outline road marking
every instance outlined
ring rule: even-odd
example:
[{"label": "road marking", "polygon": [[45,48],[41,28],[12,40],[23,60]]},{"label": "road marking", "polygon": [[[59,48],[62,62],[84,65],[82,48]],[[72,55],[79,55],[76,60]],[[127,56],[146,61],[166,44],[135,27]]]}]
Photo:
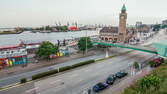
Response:
[{"label": "road marking", "polygon": [[78,76],[78,74],[74,74],[72,75],[68,76],[71,78]]},{"label": "road marking", "polygon": [[29,90],[26,90],[26,93],[32,92],[39,89],[39,87],[34,88]]},{"label": "road marking", "polygon": [[54,84],[61,81],[61,79],[59,79],[57,80],[50,83],[53,84]]},{"label": "road marking", "polygon": [[85,70],[85,72],[89,72],[93,70],[92,69],[89,69]]}]

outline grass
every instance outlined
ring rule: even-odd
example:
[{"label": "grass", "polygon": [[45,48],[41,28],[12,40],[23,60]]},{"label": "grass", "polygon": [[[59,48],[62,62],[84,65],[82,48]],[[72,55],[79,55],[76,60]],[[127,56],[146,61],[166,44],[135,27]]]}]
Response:
[{"label": "grass", "polygon": [[139,89],[139,81],[141,80],[139,80],[135,83],[129,87],[125,89],[123,93],[121,94],[167,94],[167,65],[163,65],[159,67],[152,71],[149,75],[154,75],[160,78],[161,80],[160,85],[158,89],[153,88],[149,88],[145,90],[147,91],[142,91],[142,93]]}]

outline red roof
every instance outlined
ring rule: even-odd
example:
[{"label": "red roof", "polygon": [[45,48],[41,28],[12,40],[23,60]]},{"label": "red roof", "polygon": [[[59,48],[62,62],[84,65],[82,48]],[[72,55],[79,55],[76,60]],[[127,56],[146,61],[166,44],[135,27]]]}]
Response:
[{"label": "red roof", "polygon": [[13,46],[0,46],[0,49],[12,49],[17,48],[22,46],[18,45],[15,45]]}]

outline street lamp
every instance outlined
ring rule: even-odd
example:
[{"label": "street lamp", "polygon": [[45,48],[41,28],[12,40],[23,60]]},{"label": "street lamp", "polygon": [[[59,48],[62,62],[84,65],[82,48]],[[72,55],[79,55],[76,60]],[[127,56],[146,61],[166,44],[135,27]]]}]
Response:
[{"label": "street lamp", "polygon": [[85,49],[87,55],[87,29],[86,31],[86,51]]}]

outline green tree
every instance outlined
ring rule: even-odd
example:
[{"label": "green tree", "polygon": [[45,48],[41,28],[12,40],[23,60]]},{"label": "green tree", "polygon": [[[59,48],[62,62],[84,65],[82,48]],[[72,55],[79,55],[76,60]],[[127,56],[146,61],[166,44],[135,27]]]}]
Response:
[{"label": "green tree", "polygon": [[134,65],[135,69],[139,69],[139,63],[138,62],[134,62],[133,67]]},{"label": "green tree", "polygon": [[81,37],[79,41],[78,40],[78,44],[77,44],[79,49],[81,50],[79,51],[83,51],[83,55],[86,50],[86,47],[88,49],[93,47],[93,45],[90,38],[88,37]]},{"label": "green tree", "polygon": [[40,46],[38,49],[36,55],[37,53],[37,56],[44,58],[50,59],[49,58],[49,57],[51,54],[55,54],[58,50],[58,47],[53,44],[52,43],[48,41],[44,41]]},{"label": "green tree", "polygon": [[49,25],[44,28],[47,30],[52,30],[52,26],[51,28]]}]

